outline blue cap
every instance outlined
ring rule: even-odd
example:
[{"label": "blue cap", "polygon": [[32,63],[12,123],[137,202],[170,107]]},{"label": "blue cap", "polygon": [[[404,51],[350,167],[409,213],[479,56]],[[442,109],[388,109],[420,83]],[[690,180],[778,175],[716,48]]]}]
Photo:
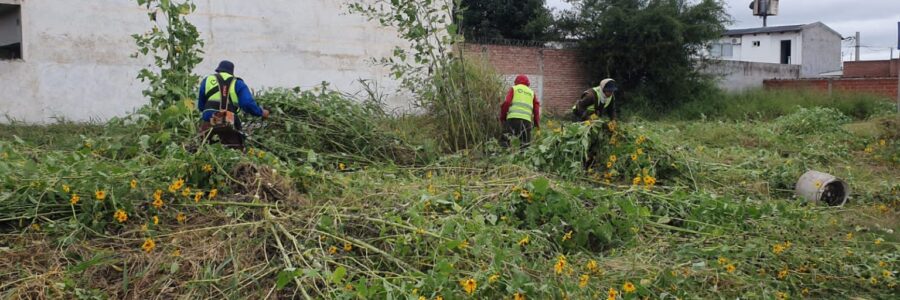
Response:
[{"label": "blue cap", "polygon": [[219,64],[215,71],[218,72],[222,72],[234,75],[234,65],[231,61],[224,60],[219,63]]}]

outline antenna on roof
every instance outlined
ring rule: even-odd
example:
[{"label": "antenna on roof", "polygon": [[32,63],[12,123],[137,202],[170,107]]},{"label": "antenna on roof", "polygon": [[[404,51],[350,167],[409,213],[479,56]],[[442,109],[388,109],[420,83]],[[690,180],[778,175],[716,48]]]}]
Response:
[{"label": "antenna on roof", "polygon": [[768,16],[777,16],[779,4],[779,0],[755,0],[750,3],[750,8],[753,12],[753,16],[758,16],[763,18],[763,27],[767,27],[767,20]]}]

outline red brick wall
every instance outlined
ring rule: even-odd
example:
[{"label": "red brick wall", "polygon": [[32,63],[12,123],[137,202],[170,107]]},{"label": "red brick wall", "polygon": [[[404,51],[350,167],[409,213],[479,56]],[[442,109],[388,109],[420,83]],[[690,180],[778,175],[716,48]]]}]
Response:
[{"label": "red brick wall", "polygon": [[844,77],[890,77],[897,76],[897,66],[900,60],[883,60],[879,61],[849,61],[844,63]]},{"label": "red brick wall", "polygon": [[464,56],[468,58],[480,57],[484,59],[502,75],[511,76],[519,74],[537,75],[543,77],[543,96],[540,100],[546,113],[563,113],[568,111],[583,91],[590,88],[590,80],[582,68],[577,50],[569,49],[552,49],[548,48],[500,45],[472,44],[463,45]]},{"label": "red brick wall", "polygon": [[788,80],[765,80],[764,85],[766,89],[811,89],[824,92],[828,92],[830,82],[832,91],[841,91],[873,94],[883,96],[894,100],[897,96],[898,78],[884,77],[880,78],[852,78],[830,79],[810,79]]}]

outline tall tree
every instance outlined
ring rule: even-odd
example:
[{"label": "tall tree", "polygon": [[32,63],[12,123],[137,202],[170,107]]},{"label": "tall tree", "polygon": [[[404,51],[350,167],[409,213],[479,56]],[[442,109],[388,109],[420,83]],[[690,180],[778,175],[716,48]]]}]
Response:
[{"label": "tall tree", "polygon": [[460,23],[465,37],[471,39],[504,39],[527,40],[546,40],[552,38],[553,16],[550,9],[545,6],[545,0],[462,0],[463,17]]},{"label": "tall tree", "polygon": [[708,42],[721,36],[729,19],[722,2],[718,0],[582,0],[572,1],[574,9],[565,16],[561,26],[569,29],[568,35],[578,39],[588,72],[598,81],[605,77],[613,77],[627,91],[636,92],[646,103],[658,108],[688,101],[700,90],[709,86],[710,80],[699,72],[698,64],[703,63],[703,53]]}]

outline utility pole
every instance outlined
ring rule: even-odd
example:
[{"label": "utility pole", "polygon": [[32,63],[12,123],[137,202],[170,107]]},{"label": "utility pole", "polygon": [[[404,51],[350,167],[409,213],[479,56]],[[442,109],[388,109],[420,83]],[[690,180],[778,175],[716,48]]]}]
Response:
[{"label": "utility pole", "polygon": [[855,39],[856,44],[855,47],[855,59],[856,61],[860,61],[860,32],[856,32]]}]

